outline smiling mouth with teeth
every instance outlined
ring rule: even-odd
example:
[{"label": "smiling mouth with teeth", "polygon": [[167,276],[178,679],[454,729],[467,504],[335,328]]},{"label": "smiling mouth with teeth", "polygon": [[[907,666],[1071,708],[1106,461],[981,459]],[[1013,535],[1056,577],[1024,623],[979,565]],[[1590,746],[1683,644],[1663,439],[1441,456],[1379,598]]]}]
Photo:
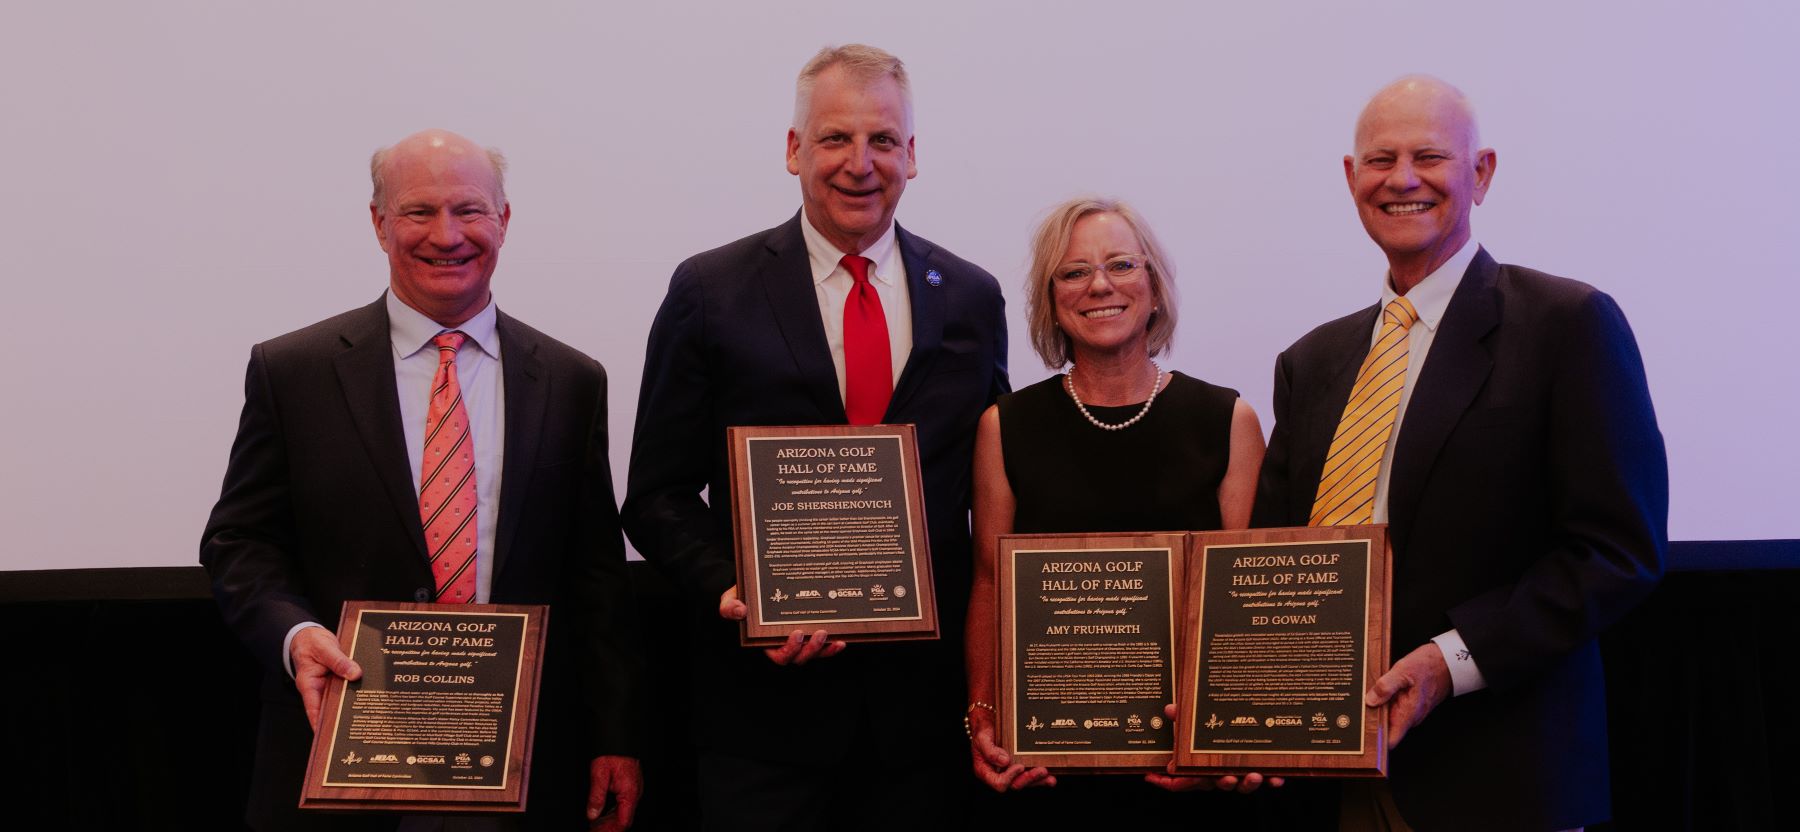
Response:
[{"label": "smiling mouth with teeth", "polygon": [[1123,307],[1109,307],[1105,308],[1084,311],[1082,316],[1092,319],[1114,317],[1123,313]]},{"label": "smiling mouth with teeth", "polygon": [[434,266],[445,267],[460,266],[469,262],[470,258],[454,259],[442,259],[422,258],[429,264]]},{"label": "smiling mouth with teeth", "polygon": [[1412,203],[1393,203],[1382,206],[1383,210],[1388,214],[1398,216],[1415,214],[1424,212],[1433,207],[1431,203],[1416,202]]}]

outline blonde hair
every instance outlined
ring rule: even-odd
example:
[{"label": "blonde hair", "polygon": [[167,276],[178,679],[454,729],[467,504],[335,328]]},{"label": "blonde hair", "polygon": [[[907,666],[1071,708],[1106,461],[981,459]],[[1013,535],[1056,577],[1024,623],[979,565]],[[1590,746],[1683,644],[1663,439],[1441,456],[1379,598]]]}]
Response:
[{"label": "blonde hair", "polygon": [[1069,338],[1057,325],[1053,286],[1056,272],[1068,248],[1073,228],[1081,218],[1097,214],[1111,214],[1120,217],[1132,230],[1146,258],[1154,306],[1147,325],[1147,349],[1150,356],[1164,355],[1172,341],[1178,318],[1174,269],[1148,225],[1132,207],[1120,200],[1098,197],[1079,197],[1055,207],[1038,227],[1032,240],[1032,263],[1026,279],[1028,334],[1033,347],[1048,369],[1057,370],[1071,362],[1073,349]]}]

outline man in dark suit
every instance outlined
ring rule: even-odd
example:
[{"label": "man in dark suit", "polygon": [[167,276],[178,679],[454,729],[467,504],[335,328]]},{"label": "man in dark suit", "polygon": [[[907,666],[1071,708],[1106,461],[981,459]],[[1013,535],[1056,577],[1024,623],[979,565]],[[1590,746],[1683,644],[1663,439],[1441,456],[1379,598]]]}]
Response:
[{"label": "man in dark suit", "polygon": [[[1604,821],[1609,815],[1606,721],[1597,634],[1646,595],[1661,575],[1666,548],[1667,470],[1640,357],[1626,320],[1611,298],[1588,285],[1495,261],[1472,240],[1469,214],[1490,186],[1498,157],[1478,142],[1473,114],[1460,92],[1436,79],[1408,76],[1377,93],[1362,114],[1344,171],[1365,228],[1389,259],[1381,304],[1318,327],[1281,355],[1276,366],[1273,433],[1260,484],[1254,523],[1263,526],[1388,522],[1394,552],[1390,654],[1399,658],[1366,694],[1371,705],[1387,704],[1391,779],[1373,788],[1346,787],[1342,798],[1345,828],[1557,830]],[[1362,385],[1399,360],[1388,389]],[[1362,492],[1348,482],[1360,456],[1369,475]]]},{"label": "man in dark suit", "polygon": [[[390,265],[390,291],[373,303],[254,347],[247,372],[246,399],[220,496],[199,548],[225,619],[267,668],[249,818],[256,828],[341,828],[352,819],[301,815],[296,806],[327,675],[361,677],[330,631],[345,600],[461,601],[552,605],[528,801],[530,825],[566,828],[608,812],[605,827],[628,827],[641,787],[628,729],[640,658],[630,637],[629,594],[607,458],[605,374],[594,360],[497,310],[488,289],[510,217],[500,155],[447,132],[426,130],[374,155],[371,218]],[[460,472],[447,495],[418,490],[438,443],[455,435]],[[428,505],[435,499],[466,521],[451,535]],[[363,818],[370,828],[394,828],[393,818]]]},{"label": "man in dark suit", "polygon": [[[894,224],[893,213],[907,180],[916,175],[910,99],[901,61],[871,46],[848,46],[821,51],[801,72],[786,165],[802,182],[802,212],[784,224],[690,258],[678,267],[650,333],[623,516],[630,539],[691,601],[699,615],[691,648],[703,825],[714,829],[915,828],[948,816],[962,787],[960,624],[970,581],[969,501],[973,438],[978,416],[1008,386],[1002,293],[990,274]],[[736,596],[725,428],[736,425],[842,424],[846,422],[916,424],[942,638],[928,642],[859,645],[848,650],[820,629],[770,651],[744,650],[736,642],[744,605]],[[854,319],[863,293],[875,293],[884,330],[872,340]]]}]

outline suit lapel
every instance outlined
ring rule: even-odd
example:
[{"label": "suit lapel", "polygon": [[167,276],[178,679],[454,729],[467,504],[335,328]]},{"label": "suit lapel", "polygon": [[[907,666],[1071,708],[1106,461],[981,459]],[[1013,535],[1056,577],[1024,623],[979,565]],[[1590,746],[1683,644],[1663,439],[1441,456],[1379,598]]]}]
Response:
[{"label": "suit lapel", "polygon": [[[1302,424],[1311,425],[1311,440],[1305,444],[1306,456],[1300,463],[1305,475],[1295,480],[1303,492],[1293,495],[1297,521],[1303,523],[1309,517],[1333,438],[1354,385],[1357,373],[1370,348],[1372,334],[1379,311],[1379,305],[1368,308],[1350,318],[1323,349],[1330,359],[1319,382],[1321,395],[1307,398],[1317,403],[1314,410],[1304,414]],[[1295,378],[1294,384],[1304,387],[1310,382]]]},{"label": "suit lapel", "polygon": [[1449,304],[1412,393],[1395,448],[1389,483],[1389,524],[1409,529],[1431,467],[1446,439],[1486,381],[1494,363],[1484,339],[1499,324],[1500,312],[1497,291],[1498,264],[1483,250],[1478,250]]},{"label": "suit lapel", "polygon": [[540,345],[530,332],[505,313],[497,312],[496,325],[502,351],[501,370],[504,389],[505,427],[500,503],[495,539],[493,584],[497,586],[518,529],[529,482],[537,463],[551,383],[547,368],[538,353]]},{"label": "suit lapel", "polygon": [[802,217],[798,214],[771,235],[766,250],[769,256],[762,262],[757,278],[763,284],[773,315],[809,393],[826,423],[844,423],[847,419],[811,273],[811,267],[800,225]]},{"label": "suit lapel", "polygon": [[384,297],[359,311],[339,335],[346,346],[334,362],[344,399],[369,457],[421,560],[427,559],[416,491],[412,479],[396,389],[392,342]]},{"label": "suit lapel", "polygon": [[[889,404],[887,421],[893,420],[893,414],[900,413],[911,396],[917,392],[929,370],[929,364],[937,354],[945,322],[945,290],[928,282],[930,257],[933,246],[896,225],[896,240],[906,272],[910,298],[913,335],[912,348]],[[940,281],[956,277],[939,275]]]}]

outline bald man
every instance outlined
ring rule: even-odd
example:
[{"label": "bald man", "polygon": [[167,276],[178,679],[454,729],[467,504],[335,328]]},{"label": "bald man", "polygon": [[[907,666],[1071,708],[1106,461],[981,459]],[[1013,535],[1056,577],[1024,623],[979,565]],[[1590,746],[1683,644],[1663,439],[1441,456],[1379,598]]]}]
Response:
[{"label": "bald man", "polygon": [[[594,360],[497,310],[489,287],[510,220],[501,155],[448,132],[426,130],[373,155],[370,216],[389,267],[388,291],[373,303],[253,347],[247,375],[245,402],[221,492],[199,549],[225,619],[267,668],[248,820],[255,829],[395,828],[397,819],[302,815],[295,807],[327,677],[359,678],[362,670],[341,652],[332,631],[344,600],[548,604],[552,608],[526,817],[490,822],[488,828],[579,828],[599,817],[607,830],[629,827],[642,781],[630,734],[640,655],[631,639],[623,548],[608,466],[605,373]],[[443,371],[459,384],[474,471],[451,497],[474,504],[471,551],[456,558],[427,547],[419,488],[434,381]],[[404,828],[432,828],[431,818],[409,818]]]},{"label": "bald man", "polygon": [[1667,541],[1667,468],[1639,353],[1624,316],[1610,297],[1586,284],[1497,262],[1473,240],[1470,215],[1492,185],[1498,155],[1480,144],[1473,111],[1460,91],[1436,79],[1414,75],[1378,91],[1357,122],[1353,154],[1343,158],[1346,181],[1365,230],[1388,257],[1386,274],[1366,278],[1379,303],[1314,329],[1280,356],[1275,370],[1274,425],[1253,519],[1258,526],[1388,522],[1394,554],[1390,656],[1399,658],[1365,695],[1372,706],[1386,704],[1391,777],[1384,785],[1346,787],[1341,803],[1345,829],[1561,830],[1600,822],[1610,817],[1604,689],[1597,635],[1645,596],[1662,574]]}]

